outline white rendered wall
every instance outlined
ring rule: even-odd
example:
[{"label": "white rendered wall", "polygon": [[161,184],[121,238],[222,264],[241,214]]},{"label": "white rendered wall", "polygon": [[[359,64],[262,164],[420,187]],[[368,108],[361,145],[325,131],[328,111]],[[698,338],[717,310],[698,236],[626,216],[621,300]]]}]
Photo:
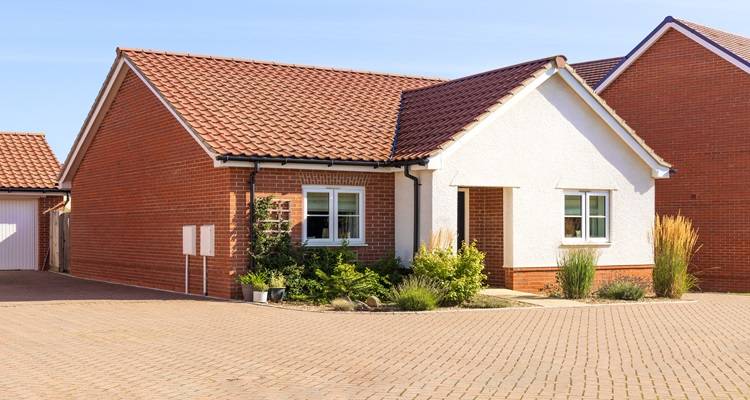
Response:
[{"label": "white rendered wall", "polygon": [[[506,266],[519,267],[554,266],[562,244],[563,235],[564,189],[610,190],[610,244],[600,246],[599,265],[639,265],[653,263],[649,235],[654,216],[654,184],[650,169],[558,76],[554,76],[516,103],[495,112],[501,114],[489,124],[478,126],[475,134],[457,150],[448,152],[431,176],[422,171],[422,240],[429,238],[431,232],[443,228],[455,230],[457,187],[462,186],[489,186],[513,188],[504,191],[505,211],[512,210],[512,215],[505,214]],[[397,244],[412,232],[400,218],[406,211],[397,211]],[[401,209],[399,184],[397,179],[397,209]]]}]

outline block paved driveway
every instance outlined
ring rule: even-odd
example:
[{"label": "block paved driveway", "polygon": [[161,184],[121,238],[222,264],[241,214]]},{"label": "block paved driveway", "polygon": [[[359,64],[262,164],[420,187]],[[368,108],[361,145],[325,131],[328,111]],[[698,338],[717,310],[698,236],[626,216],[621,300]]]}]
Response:
[{"label": "block paved driveway", "polygon": [[209,301],[152,291],[89,282],[48,273],[0,272],[0,398],[129,398],[375,399],[630,398],[750,398],[750,296],[706,294],[688,296],[698,303],[625,305],[552,309],[532,308],[416,314],[350,314],[295,311],[222,301]]}]

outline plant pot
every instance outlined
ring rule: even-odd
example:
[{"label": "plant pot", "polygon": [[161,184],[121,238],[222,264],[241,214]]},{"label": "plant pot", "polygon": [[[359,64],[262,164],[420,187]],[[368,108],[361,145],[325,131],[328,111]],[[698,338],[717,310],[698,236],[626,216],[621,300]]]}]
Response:
[{"label": "plant pot", "polygon": [[268,293],[268,291],[261,291],[253,290],[253,302],[263,303],[267,303]]},{"label": "plant pot", "polygon": [[270,301],[275,302],[280,302],[283,300],[285,293],[285,289],[286,288],[283,287],[279,288],[270,288],[269,291],[269,295]]},{"label": "plant pot", "polygon": [[248,301],[248,302],[253,300],[253,290],[251,285],[247,285],[243,284],[242,286],[241,284],[242,292],[242,293],[244,301]]}]

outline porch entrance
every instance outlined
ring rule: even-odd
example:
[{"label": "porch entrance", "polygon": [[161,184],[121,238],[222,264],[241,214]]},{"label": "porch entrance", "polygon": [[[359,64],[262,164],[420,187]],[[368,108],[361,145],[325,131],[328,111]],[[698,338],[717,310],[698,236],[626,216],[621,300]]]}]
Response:
[{"label": "porch entrance", "polygon": [[465,242],[469,243],[475,242],[479,250],[485,253],[485,272],[488,276],[488,283],[493,286],[504,286],[503,255],[504,229],[503,212],[503,187],[462,187],[458,189],[457,200],[456,240],[459,248]]}]

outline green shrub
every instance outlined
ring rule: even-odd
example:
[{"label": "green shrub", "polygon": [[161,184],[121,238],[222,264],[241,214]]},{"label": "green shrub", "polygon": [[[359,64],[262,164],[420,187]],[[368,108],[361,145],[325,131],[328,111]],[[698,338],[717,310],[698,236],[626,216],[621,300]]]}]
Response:
[{"label": "green shrub", "polygon": [[376,261],[376,262],[369,266],[369,268],[381,276],[383,285],[389,288],[397,286],[411,273],[410,269],[404,267],[400,259],[394,255],[390,255]]},{"label": "green shrub", "polygon": [[332,307],[335,311],[353,311],[355,307],[354,306],[353,302],[348,299],[344,298],[337,298],[333,300],[330,303]]},{"label": "green shrub", "polygon": [[395,302],[400,309],[410,311],[422,311],[435,309],[442,299],[443,293],[443,288],[435,281],[427,277],[412,275],[406,279],[391,291],[391,300]]},{"label": "green shrub", "polygon": [[412,265],[413,273],[417,276],[426,277],[435,281],[446,289],[442,302],[448,305],[460,304],[474,297],[481,289],[486,276],[482,272],[484,268],[484,254],[477,249],[475,243],[469,244],[464,243],[458,253],[453,252],[451,248],[435,248],[428,250],[424,245],[414,258]]},{"label": "green shrub", "polygon": [[253,288],[253,291],[263,291],[268,290],[269,286],[268,286],[266,274],[259,272],[249,272],[245,275],[247,276],[247,280]]},{"label": "green shrub", "polygon": [[252,285],[250,277],[251,277],[251,273],[250,272],[246,272],[246,273],[238,275],[237,278],[237,282],[238,282],[242,285]]},{"label": "green shrub", "polygon": [[560,268],[556,274],[556,279],[561,288],[565,298],[578,299],[588,297],[590,294],[596,270],[597,254],[596,250],[591,248],[580,248],[563,251],[558,259],[558,265]]},{"label": "green shrub", "polygon": [[286,284],[285,277],[280,272],[276,271],[270,273],[269,284],[270,288],[284,288]]},{"label": "green shrub", "polygon": [[698,238],[697,230],[693,228],[691,220],[681,215],[673,216],[656,216],[653,234],[654,256],[654,268],[652,274],[654,290],[657,296],[680,299],[683,294],[696,286],[698,280],[691,274],[688,271],[692,258],[699,248],[697,244]]},{"label": "green shrub", "polygon": [[624,300],[639,300],[644,297],[648,284],[641,279],[633,277],[620,277],[605,283],[597,290],[597,296],[602,298]]},{"label": "green shrub", "polygon": [[361,272],[357,270],[356,266],[352,264],[338,264],[330,275],[319,269],[316,274],[322,285],[326,298],[345,297],[350,299],[361,300],[365,299],[369,296],[374,294],[383,292],[384,290],[381,284],[379,275],[372,271],[366,268]]}]

